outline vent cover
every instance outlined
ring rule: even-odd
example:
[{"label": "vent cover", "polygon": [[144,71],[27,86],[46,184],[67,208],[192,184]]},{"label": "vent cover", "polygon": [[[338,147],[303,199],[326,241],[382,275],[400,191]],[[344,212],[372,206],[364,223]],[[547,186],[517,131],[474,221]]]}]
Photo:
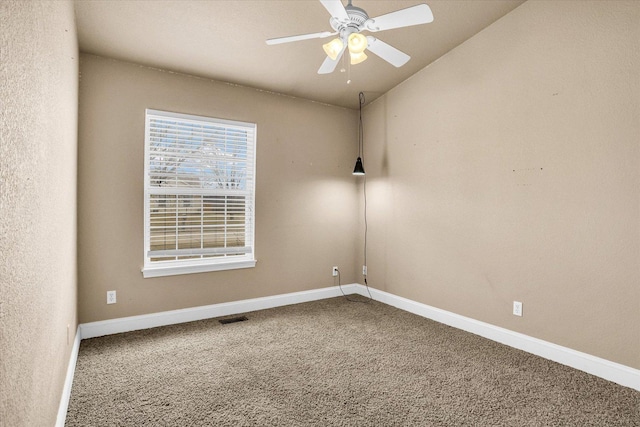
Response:
[{"label": "vent cover", "polygon": [[245,316],[238,316],[240,317],[235,317],[223,319],[220,319],[219,322],[224,325],[225,324],[235,323],[245,321],[246,321],[249,319]]}]

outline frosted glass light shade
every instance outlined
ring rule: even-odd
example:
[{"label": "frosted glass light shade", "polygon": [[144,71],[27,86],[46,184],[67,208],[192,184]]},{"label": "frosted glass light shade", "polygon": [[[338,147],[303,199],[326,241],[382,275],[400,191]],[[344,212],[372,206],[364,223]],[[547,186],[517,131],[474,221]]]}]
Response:
[{"label": "frosted glass light shade", "polygon": [[360,53],[356,53],[350,52],[350,59],[351,57],[350,63],[353,65],[358,64],[366,60],[367,56],[364,52]]},{"label": "frosted glass light shade", "polygon": [[368,46],[368,42],[365,36],[359,33],[351,33],[348,38],[348,46],[350,53],[355,54],[362,53]]},{"label": "frosted glass light shade", "polygon": [[323,48],[326,53],[328,57],[335,61],[338,56],[345,46],[340,38],[336,38],[323,45]]}]

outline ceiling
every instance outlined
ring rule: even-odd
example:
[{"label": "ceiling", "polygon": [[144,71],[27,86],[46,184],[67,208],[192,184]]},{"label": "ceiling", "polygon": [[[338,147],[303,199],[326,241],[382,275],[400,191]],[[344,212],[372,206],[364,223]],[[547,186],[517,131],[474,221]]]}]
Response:
[{"label": "ceiling", "polygon": [[356,109],[359,104],[358,93],[363,90],[368,102],[383,94],[520,5],[524,0],[354,0],[353,5],[365,10],[371,18],[426,2],[433,11],[434,23],[377,32],[375,36],[411,56],[411,61],[398,69],[372,54],[364,63],[352,66],[342,61],[332,74],[318,75],[317,71],[326,56],[321,45],[330,39],[313,39],[270,46],[265,43],[266,39],[293,35],[330,31],[329,14],[318,0],[75,0],[80,51],[84,52],[279,93],[324,103]]}]

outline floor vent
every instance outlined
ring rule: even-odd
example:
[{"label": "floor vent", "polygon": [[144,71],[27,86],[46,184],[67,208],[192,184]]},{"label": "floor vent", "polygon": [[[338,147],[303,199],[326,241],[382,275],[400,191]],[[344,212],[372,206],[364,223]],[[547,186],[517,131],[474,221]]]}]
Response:
[{"label": "floor vent", "polygon": [[228,318],[224,319],[220,319],[219,322],[222,324],[227,324],[240,322],[248,320],[249,319],[245,316],[240,316],[238,317]]}]

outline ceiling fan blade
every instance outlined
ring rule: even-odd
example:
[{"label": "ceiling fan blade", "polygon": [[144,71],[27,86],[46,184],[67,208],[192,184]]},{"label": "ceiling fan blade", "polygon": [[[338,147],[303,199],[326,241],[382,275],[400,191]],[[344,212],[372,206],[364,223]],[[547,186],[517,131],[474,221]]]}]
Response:
[{"label": "ceiling fan blade", "polygon": [[332,60],[328,55],[325,59],[318,71],[318,74],[327,74],[332,73],[335,69],[338,63],[341,59],[344,53],[345,49],[344,47],[341,52],[338,55],[335,60]]},{"label": "ceiling fan blade", "polygon": [[331,16],[341,21],[349,21],[350,19],[343,4],[342,4],[341,0],[319,0],[322,4],[327,10]]},{"label": "ceiling fan blade", "polygon": [[321,38],[325,38],[337,34],[337,32],[332,32],[327,31],[323,32],[291,36],[270,39],[266,40],[266,44],[272,45],[291,42],[310,39]]},{"label": "ceiling fan blade", "polygon": [[388,44],[371,36],[367,36],[368,45],[367,49],[378,56],[396,67],[401,67],[410,60],[410,56]]},{"label": "ceiling fan blade", "polygon": [[365,24],[367,30],[374,32],[422,24],[433,22],[433,15],[430,7],[426,4],[420,4],[415,6],[393,12],[374,18],[369,19]]}]

